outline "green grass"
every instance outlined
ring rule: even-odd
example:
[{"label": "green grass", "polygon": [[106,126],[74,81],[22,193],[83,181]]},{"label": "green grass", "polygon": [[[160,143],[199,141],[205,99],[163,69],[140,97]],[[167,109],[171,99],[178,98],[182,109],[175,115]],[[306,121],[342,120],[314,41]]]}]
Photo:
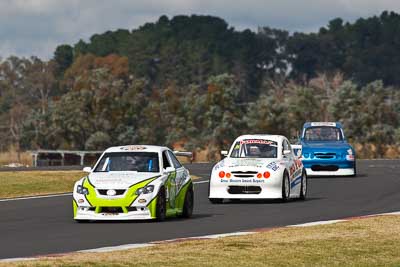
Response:
[{"label": "green grass", "polygon": [[6,198],[26,196],[41,195],[59,193],[71,192],[75,182],[86,175],[88,174],[80,171],[15,171],[13,172],[0,172],[0,181],[2,190],[0,190],[0,198]]},{"label": "green grass", "polygon": [[278,267],[283,266],[400,266],[400,216],[381,216],[341,223],[303,228],[296,228],[292,227],[273,229],[269,231],[250,235],[209,240],[196,240],[173,243],[162,244],[146,248],[127,250],[109,253],[74,253],[63,256],[43,258],[33,261],[6,263],[0,266],[134,266],[213,266],[217,267],[234,266],[274,266]]}]

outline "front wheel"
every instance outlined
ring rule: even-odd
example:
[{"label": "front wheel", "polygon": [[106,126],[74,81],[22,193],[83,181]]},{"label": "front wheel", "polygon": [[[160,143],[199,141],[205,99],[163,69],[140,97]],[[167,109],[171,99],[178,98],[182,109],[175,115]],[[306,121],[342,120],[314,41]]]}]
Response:
[{"label": "front wheel", "polygon": [[301,201],[306,199],[307,189],[307,176],[304,170],[302,173],[301,183],[300,196]]},{"label": "front wheel", "polygon": [[165,190],[164,188],[160,188],[160,192],[159,190],[157,197],[156,210],[156,220],[159,221],[164,221],[166,217],[166,203],[165,194]]},{"label": "front wheel", "polygon": [[282,187],[282,201],[285,202],[289,200],[290,196],[290,185],[289,176],[286,170],[283,176]]},{"label": "front wheel", "polygon": [[190,218],[191,217],[193,212],[194,196],[193,188],[194,187],[190,186],[186,193],[185,198],[185,200],[183,208],[182,217],[186,218]]},{"label": "front wheel", "polygon": [[356,161],[354,161],[354,168],[353,166],[354,174],[353,173],[352,177],[356,177],[357,175]]}]

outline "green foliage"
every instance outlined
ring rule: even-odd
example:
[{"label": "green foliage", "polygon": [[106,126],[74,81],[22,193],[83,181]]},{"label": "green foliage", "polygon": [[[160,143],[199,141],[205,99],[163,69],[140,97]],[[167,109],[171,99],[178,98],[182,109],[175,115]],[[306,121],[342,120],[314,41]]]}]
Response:
[{"label": "green foliage", "polygon": [[69,45],[61,45],[56,48],[56,49],[54,53],[54,60],[57,64],[57,74],[58,76],[62,75],[65,71],[73,62],[73,48]]},{"label": "green foliage", "polygon": [[156,23],[147,23],[141,27],[130,32],[125,30],[109,31],[102,34],[93,35],[88,43],[80,41],[74,46],[75,56],[90,53],[100,57],[115,53],[122,56],[126,56],[129,60],[130,72],[137,77],[142,77],[159,86],[165,86],[171,81],[176,82],[179,86],[191,84],[198,84],[204,87],[210,75],[217,75],[225,73],[232,73],[241,78],[248,97],[257,95],[257,86],[266,72],[261,66],[269,66],[269,72],[273,73],[275,67],[278,43],[274,40],[273,30],[269,30],[269,34],[257,34],[248,30],[237,32],[222,19],[210,16],[176,16],[171,19],[163,15]]},{"label": "green foliage", "polygon": [[261,26],[256,33],[249,30],[236,31],[220,18],[208,16],[178,16],[171,18],[162,15],[156,23],[148,23],[135,30],[117,30],[93,35],[88,42],[80,41],[73,46],[61,45],[56,48],[53,59],[47,62],[34,57],[28,59],[12,57],[0,62],[0,150],[5,150],[12,144],[17,150],[38,148],[101,149],[113,145],[135,144],[182,145],[187,149],[208,149],[210,159],[214,158],[217,151],[228,146],[237,135],[249,133],[283,134],[289,137],[295,136],[305,121],[339,121],[343,123],[348,137],[354,142],[364,144],[376,144],[375,156],[383,156],[387,144],[400,144],[400,75],[400,57],[398,53],[400,15],[384,12],[381,16],[358,20],[353,24],[345,23],[338,17],[317,33],[295,33],[291,35],[284,31]]},{"label": "green foliage", "polygon": [[345,23],[339,18],[330,21],[327,28],[321,28],[318,34],[312,33],[308,34],[300,33],[295,33],[290,39],[288,43],[288,52],[293,68],[292,77],[298,79],[304,78],[309,79],[317,76],[318,73],[332,73],[339,71],[345,74],[345,78],[354,81],[362,85],[378,80],[382,80],[385,85],[400,85],[400,77],[398,74],[400,70],[400,56],[398,52],[398,47],[400,43],[400,15],[393,12],[384,11],[379,17],[376,16],[365,19],[361,18],[352,23]]},{"label": "green foliage", "polygon": [[244,110],[237,102],[240,90],[235,81],[234,76],[226,74],[211,77],[208,81],[208,88],[206,98],[206,110],[204,115],[205,127],[203,130],[203,134],[207,141],[206,144],[209,144],[210,155],[213,156],[218,151],[228,144],[242,132],[244,124],[240,117]]}]

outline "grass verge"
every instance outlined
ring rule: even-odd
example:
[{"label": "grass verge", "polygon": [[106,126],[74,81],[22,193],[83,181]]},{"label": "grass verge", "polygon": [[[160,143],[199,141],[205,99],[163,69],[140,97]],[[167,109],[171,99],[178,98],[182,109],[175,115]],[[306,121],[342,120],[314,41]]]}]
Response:
[{"label": "grass verge", "polygon": [[2,186],[2,190],[0,190],[0,198],[7,198],[27,196],[41,195],[59,193],[71,192],[75,181],[88,174],[80,171],[11,171],[9,172],[0,172],[0,181]]},{"label": "grass verge", "polygon": [[[0,198],[10,198],[17,197],[41,195],[61,193],[71,192],[75,182],[86,175],[87,173],[79,171],[12,171],[8,172],[0,172],[0,181],[1,183]],[[193,180],[200,178],[191,174]]]},{"label": "grass verge", "polygon": [[380,216],[329,225],[324,225],[302,228],[280,228],[251,235],[208,240],[199,240],[162,244],[146,248],[126,250],[109,253],[73,253],[65,256],[45,258],[34,261],[7,263],[1,266],[172,266],[263,266],[400,266],[400,216]]}]

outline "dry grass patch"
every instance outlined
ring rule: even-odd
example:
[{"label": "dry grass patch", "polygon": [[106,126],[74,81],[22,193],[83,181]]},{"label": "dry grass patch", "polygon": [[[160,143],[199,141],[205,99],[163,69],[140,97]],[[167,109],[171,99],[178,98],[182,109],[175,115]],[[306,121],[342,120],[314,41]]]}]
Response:
[{"label": "dry grass patch", "polygon": [[80,171],[11,171],[9,172],[0,172],[0,181],[1,183],[0,198],[7,198],[25,196],[41,195],[59,193],[71,192],[75,181],[88,174]]},{"label": "dry grass patch", "polygon": [[24,166],[31,166],[32,164],[32,157],[30,153],[26,152],[21,152],[20,155],[20,160],[18,160],[18,155],[16,151],[12,149],[10,151],[6,152],[1,152],[0,155],[0,167],[3,166],[13,163],[19,163],[23,165]]},{"label": "dry grass patch", "polygon": [[3,266],[157,266],[256,266],[377,266],[400,266],[400,216],[383,216],[347,222],[303,228],[282,228],[252,235],[211,240],[201,240],[157,245],[152,247],[108,253],[77,253],[55,258],[47,258],[36,261],[9,263]]}]

